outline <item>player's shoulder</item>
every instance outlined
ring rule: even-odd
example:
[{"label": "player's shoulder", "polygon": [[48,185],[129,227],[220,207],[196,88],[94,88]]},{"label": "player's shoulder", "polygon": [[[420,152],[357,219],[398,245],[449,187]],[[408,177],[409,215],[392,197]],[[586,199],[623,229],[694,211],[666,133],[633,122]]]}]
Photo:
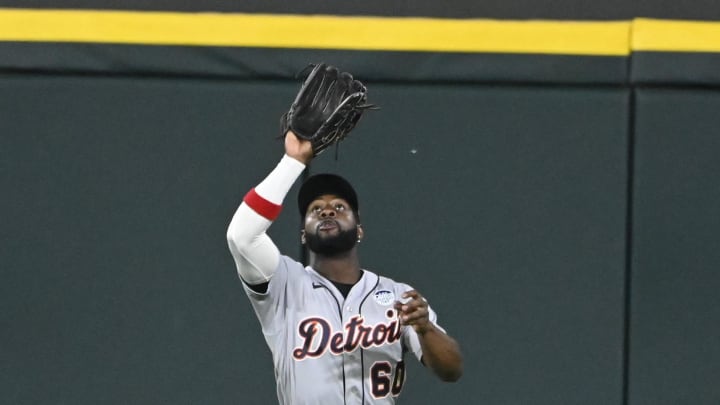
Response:
[{"label": "player's shoulder", "polygon": [[305,267],[301,263],[294,259],[288,256],[280,254],[280,261],[282,265],[289,268],[294,267],[298,267],[303,268]]},{"label": "player's shoulder", "polygon": [[377,288],[381,290],[391,290],[399,294],[409,290],[414,289],[409,285],[405,283],[397,281],[389,277],[378,275],[373,274],[375,273],[369,272],[378,278],[378,284]]},{"label": "player's shoulder", "polygon": [[290,277],[303,277],[308,276],[308,272],[306,268],[303,264],[292,258],[288,256],[284,255],[280,255],[280,261],[278,267],[278,271],[283,271],[287,272]]}]

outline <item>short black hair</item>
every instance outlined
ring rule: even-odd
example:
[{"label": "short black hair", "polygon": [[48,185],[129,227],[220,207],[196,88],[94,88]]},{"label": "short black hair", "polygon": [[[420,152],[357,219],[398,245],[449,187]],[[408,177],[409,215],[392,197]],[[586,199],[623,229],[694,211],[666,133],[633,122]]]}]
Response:
[{"label": "short black hair", "polygon": [[359,208],[358,198],[354,189],[350,183],[342,177],[338,175],[329,173],[321,173],[309,177],[301,186],[298,195],[298,206],[301,217],[305,217],[309,205],[319,196],[329,194],[335,195],[342,198],[348,202],[356,216],[358,218]]}]

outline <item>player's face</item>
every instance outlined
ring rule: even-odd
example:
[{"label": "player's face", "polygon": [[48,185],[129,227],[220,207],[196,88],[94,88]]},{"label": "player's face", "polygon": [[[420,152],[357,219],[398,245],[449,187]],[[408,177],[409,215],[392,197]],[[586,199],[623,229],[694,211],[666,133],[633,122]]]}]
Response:
[{"label": "player's face", "polygon": [[350,205],[347,201],[334,195],[323,195],[314,200],[308,207],[305,218],[303,238],[309,249],[317,254],[331,256],[346,252],[353,248],[362,234],[362,230]]}]

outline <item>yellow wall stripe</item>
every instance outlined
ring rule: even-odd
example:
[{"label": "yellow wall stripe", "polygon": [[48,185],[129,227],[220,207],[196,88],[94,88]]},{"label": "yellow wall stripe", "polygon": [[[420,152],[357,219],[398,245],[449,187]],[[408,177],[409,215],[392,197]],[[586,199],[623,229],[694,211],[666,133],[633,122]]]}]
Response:
[{"label": "yellow wall stripe", "polygon": [[675,20],[636,19],[633,24],[632,49],[638,51],[693,52],[720,52],[720,22],[681,21]]},{"label": "yellow wall stripe", "polygon": [[0,41],[117,43],[122,44],[215,46],[405,51],[524,53],[582,55],[625,56],[630,52],[630,22],[536,21],[515,21],[511,20],[408,18],[239,14],[78,10],[0,9]]},{"label": "yellow wall stripe", "polygon": [[632,21],[593,22],[589,21],[509,20],[366,17],[352,16],[288,15],[80,10],[0,9],[0,41],[41,42],[76,42],[154,45],[175,45],[363,50],[454,52],[475,52],[626,56],[632,51],[687,52],[720,52],[720,22],[665,20],[639,18]]}]

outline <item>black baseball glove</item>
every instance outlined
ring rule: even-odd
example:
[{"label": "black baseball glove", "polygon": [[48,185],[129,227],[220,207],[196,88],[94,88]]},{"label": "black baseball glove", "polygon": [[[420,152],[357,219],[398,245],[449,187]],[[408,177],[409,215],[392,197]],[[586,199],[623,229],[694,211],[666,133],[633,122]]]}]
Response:
[{"label": "black baseball glove", "polygon": [[281,134],[282,138],[290,130],[300,138],[311,141],[314,155],[317,155],[331,145],[339,142],[344,139],[355,126],[365,110],[374,106],[366,104],[367,96],[367,88],[359,81],[354,79],[350,73],[339,71],[336,67],[321,63],[314,65],[310,65],[305,71],[312,69],[305,80],[289,110],[281,118]]}]

